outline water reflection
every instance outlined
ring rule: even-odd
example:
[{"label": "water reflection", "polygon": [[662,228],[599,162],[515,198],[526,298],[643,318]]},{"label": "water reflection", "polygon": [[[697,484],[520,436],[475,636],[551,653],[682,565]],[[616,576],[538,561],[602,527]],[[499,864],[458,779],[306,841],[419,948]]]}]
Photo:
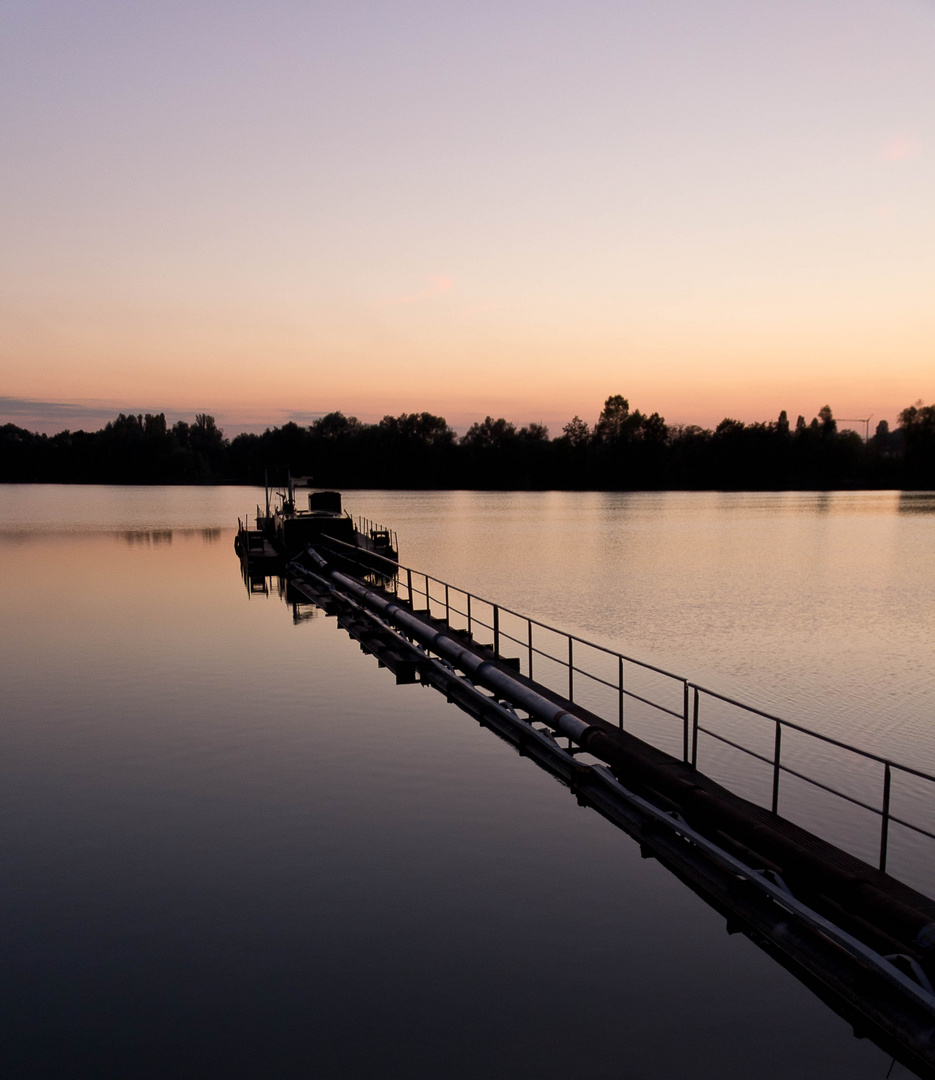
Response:
[{"label": "water reflection", "polygon": [[123,533],[124,540],[130,547],[147,546],[157,546],[171,544],[173,539],[173,530],[131,530]]},{"label": "water reflection", "polygon": [[297,624],[318,618],[321,611],[315,604],[294,602],[291,607],[293,623]]},{"label": "water reflection", "polygon": [[[360,605],[324,588],[319,595],[320,602],[338,616],[337,625],[360,643],[361,650],[374,656],[396,674],[396,683],[414,681],[414,677],[402,679],[397,669],[400,659],[418,669],[420,681],[442,691],[447,699],[572,790],[579,805],[592,807],[640,844],[642,858],[654,857],[727,921],[727,933],[743,932],[834,1011],[907,1068],[919,1068],[928,1076],[928,1066],[915,1055],[927,1036],[910,1006],[905,1015],[891,993],[892,970],[874,952],[877,931],[870,932],[871,948],[850,973],[833,931],[810,911],[814,896],[798,911],[789,905],[803,887],[797,863],[803,856],[788,854],[800,842],[786,825],[779,846],[788,862],[772,872],[771,882],[781,886],[780,900],[759,895],[753,883],[761,872],[763,853],[771,850],[765,836],[773,829],[780,836],[782,820],[762,815],[740,820],[756,809],[732,802],[726,815],[727,833],[715,832],[715,842],[725,848],[714,856],[699,843],[686,841],[692,823],[675,825],[664,807],[678,804],[676,791],[669,792],[677,801],[673,805],[664,794],[657,814],[647,816],[646,803],[637,811],[631,796],[621,791],[622,802],[606,801],[607,787],[590,780],[586,765],[595,761],[587,755],[571,759],[551,739],[538,745],[516,713],[477,691],[471,681],[459,679],[449,663],[429,661],[426,654],[373,617],[363,619],[366,629],[360,627]],[[886,927],[885,914],[891,914],[886,878],[828,848],[829,865],[846,867],[852,878],[870,881],[879,889],[876,927]],[[314,606],[298,602],[305,582],[284,582],[279,578],[279,595],[291,609],[295,624],[313,616]],[[895,904],[901,920],[915,903],[922,905],[916,914],[922,923],[931,918],[931,903],[902,889]],[[713,805],[725,794],[693,771],[689,785],[705,787],[712,798],[705,813],[717,815]],[[740,845],[742,864],[749,855],[741,874],[727,852],[737,855],[737,836],[751,837],[759,855]],[[804,881],[814,872],[815,851],[821,842],[806,836],[804,864],[809,868]],[[630,739],[628,761],[638,758],[646,749]],[[908,959],[923,986],[928,979],[917,961]],[[638,786],[631,788],[653,803],[661,797]],[[863,982],[857,992],[849,986],[855,970]],[[667,791],[661,778],[653,773],[659,792]],[[638,784],[636,768],[626,784]],[[846,918],[837,925],[853,931]],[[795,886],[791,893],[781,875]],[[908,951],[913,947],[903,942],[899,947]],[[695,825],[710,837],[710,829]]]},{"label": "water reflection", "polygon": [[[248,489],[0,491],[6,586],[0,616],[3,722],[0,726],[0,933],[4,1069],[10,1076],[316,1080],[572,1078],[579,1080],[718,1080],[722,1078],[884,1080],[891,1062],[740,935],[725,937],[723,918],[602,819],[575,809],[568,792],[434,694],[394,683],[328,619],[287,617],[274,578],[261,596],[243,589],[232,560],[233,522],[258,496]],[[717,671],[717,688],[758,695],[764,707],[931,766],[935,590],[929,517],[896,514],[896,493],[838,494],[821,522],[812,495],[738,497],[717,509],[707,493],[665,495],[357,492],[354,506],[397,527],[410,564],[698,678]],[[171,544],[129,544],[122,533],[172,529]]]},{"label": "water reflection", "polygon": [[834,503],[834,496],[838,494],[826,491],[816,492],[815,505],[815,510],[820,515],[826,515],[831,513]]},{"label": "water reflection", "polygon": [[898,509],[900,513],[915,514],[926,514],[935,513],[935,492],[901,492],[899,496]]},{"label": "water reflection", "polygon": [[126,530],[120,535],[129,546],[157,546],[172,543],[174,536],[187,537],[195,536],[200,537],[205,544],[213,544],[219,542],[224,531],[220,528],[203,528],[199,529],[138,529]]}]

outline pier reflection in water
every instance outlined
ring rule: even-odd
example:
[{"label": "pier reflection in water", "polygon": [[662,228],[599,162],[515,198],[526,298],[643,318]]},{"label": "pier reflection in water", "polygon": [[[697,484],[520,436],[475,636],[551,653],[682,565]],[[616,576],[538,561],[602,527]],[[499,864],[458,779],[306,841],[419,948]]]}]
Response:
[{"label": "pier reflection in water", "polygon": [[[0,849],[9,882],[2,895],[0,988],[7,1063],[13,1075],[270,1076],[880,1077],[891,1063],[741,936],[727,937],[722,920],[603,820],[574,806],[564,789],[419,686],[398,687],[325,617],[292,623],[276,595],[248,597],[238,582],[229,529],[213,544],[174,520],[172,544],[128,544],[118,533],[29,536],[0,541],[8,578],[1,618],[4,713],[0,759]],[[402,527],[399,514],[368,503],[365,509]]]}]

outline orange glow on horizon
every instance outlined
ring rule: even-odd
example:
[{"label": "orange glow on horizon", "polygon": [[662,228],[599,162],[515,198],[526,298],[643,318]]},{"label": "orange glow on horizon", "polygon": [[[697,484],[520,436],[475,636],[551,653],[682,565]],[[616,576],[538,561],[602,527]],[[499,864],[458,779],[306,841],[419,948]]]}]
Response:
[{"label": "orange glow on horizon", "polygon": [[[592,422],[611,393],[675,423],[770,420],[781,410],[810,417],[825,403],[842,415],[894,417],[915,400],[935,401],[935,213],[935,144],[921,105],[931,98],[935,21],[920,5],[866,7],[844,19],[839,5],[789,0],[780,24],[769,8],[714,8],[701,33],[684,36],[676,4],[592,6],[571,16],[560,6],[531,26],[508,8],[485,4],[468,35],[454,8],[431,12],[438,41],[429,48],[419,0],[390,27],[373,14],[329,9],[330,38],[272,16],[245,28],[234,13],[217,13],[216,34],[188,33],[186,19],[153,7],[143,35],[132,12],[113,24],[99,9],[23,8],[16,21],[19,44],[2,75],[11,127],[0,192],[9,207],[0,262],[1,422],[71,422],[124,411],[211,412],[228,431],[338,410],[367,420],[425,409],[462,428],[488,414],[558,428],[576,413]],[[29,402],[73,404],[56,411]]]}]

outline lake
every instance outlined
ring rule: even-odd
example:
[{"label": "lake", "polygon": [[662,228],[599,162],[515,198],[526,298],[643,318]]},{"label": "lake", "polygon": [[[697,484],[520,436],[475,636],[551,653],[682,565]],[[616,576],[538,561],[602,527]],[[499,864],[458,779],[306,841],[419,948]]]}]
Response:
[{"label": "lake", "polygon": [[[83,488],[0,486],[0,542],[4,563],[0,820],[3,1051],[6,1075],[21,1077],[581,1077],[885,1077],[892,1060],[848,1026],[656,862],[552,780],[431,690],[395,681],[316,608],[294,615],[276,593],[248,594],[233,549],[234,526],[263,496],[253,488]],[[691,494],[347,492],[346,507],[397,529],[402,561],[537,618],[677,672],[756,707],[934,772],[935,495],[888,493]],[[896,844],[900,876],[924,875],[932,861]],[[862,827],[849,819],[836,824],[859,847]],[[731,765],[711,749],[711,771]]]}]

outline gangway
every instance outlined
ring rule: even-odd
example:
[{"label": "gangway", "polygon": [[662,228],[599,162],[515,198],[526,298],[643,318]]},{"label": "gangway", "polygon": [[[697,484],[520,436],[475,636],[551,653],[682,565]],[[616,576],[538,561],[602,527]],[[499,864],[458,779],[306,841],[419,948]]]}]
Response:
[{"label": "gangway", "polygon": [[[319,605],[398,679],[430,685],[565,784],[581,804],[590,806],[635,838],[644,856],[657,858],[725,917],[729,932],[743,931],[852,1024],[920,1077],[935,1078],[935,900],[886,871],[893,826],[922,842],[935,842],[935,834],[904,810],[893,813],[894,782],[905,777],[915,785],[935,784],[935,777],[743,704],[655,666],[586,641],[390,560],[382,570],[358,561],[354,547],[330,539],[308,549],[285,568],[287,600]],[[795,777],[880,818],[875,865],[779,814],[784,776]],[[839,789],[783,758],[784,733],[838,749],[882,773],[878,802]],[[771,780],[765,805],[760,805],[705,774],[699,766],[701,736],[740,750],[767,768]],[[770,751],[748,747],[704,717],[702,701],[737,708],[770,731]],[[634,704],[675,720],[680,753],[660,748],[628,729],[627,712]],[[675,700],[656,701],[629,677],[634,666],[675,687]],[[601,687],[613,705],[613,716],[601,715],[586,688]],[[601,663],[585,662],[592,653]]]}]

